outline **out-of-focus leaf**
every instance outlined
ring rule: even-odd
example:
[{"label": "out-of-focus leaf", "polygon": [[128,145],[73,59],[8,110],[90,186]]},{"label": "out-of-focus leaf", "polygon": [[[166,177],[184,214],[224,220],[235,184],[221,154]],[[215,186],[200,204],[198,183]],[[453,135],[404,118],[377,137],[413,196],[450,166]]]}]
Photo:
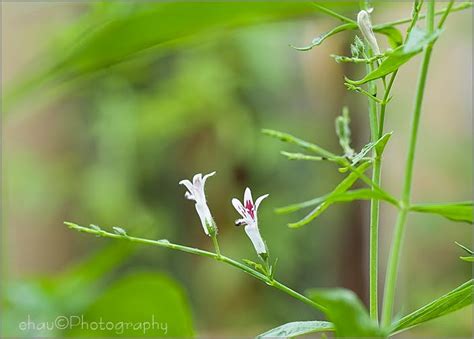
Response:
[{"label": "out-of-focus leaf", "polygon": [[405,44],[400,46],[391,52],[378,68],[366,75],[363,79],[355,81],[354,80],[346,79],[347,82],[353,85],[360,85],[365,83],[382,77],[397,70],[401,66],[407,62],[413,57],[422,51],[428,45],[434,42],[438,37],[440,33],[440,29],[430,34],[424,30],[415,27],[411,32]]},{"label": "out-of-focus leaf", "polygon": [[193,337],[193,329],[190,308],[181,287],[174,281],[165,275],[149,272],[135,272],[126,276],[110,286],[83,314],[83,321],[89,323],[102,321],[111,323],[110,327],[94,328],[90,326],[75,326],[65,333],[70,336],[91,336],[112,337],[116,336],[133,337],[145,336],[162,337]]},{"label": "out-of-focus leaf", "polygon": [[474,262],[474,256],[461,256],[460,259],[467,262]]},{"label": "out-of-focus leaf", "polygon": [[466,201],[464,202],[459,202],[439,204],[415,204],[410,206],[410,210],[417,212],[437,214],[442,216],[448,219],[459,222],[473,223],[473,213],[474,201]]},{"label": "out-of-focus leaf", "polygon": [[[342,181],[336,187],[333,191],[326,196],[326,200],[321,203],[306,216],[298,222],[288,224],[290,228],[298,228],[307,224],[313,220],[326,210],[332,203],[330,200],[331,198],[340,194],[348,190],[355,182],[358,179],[359,175],[358,173],[352,172]],[[370,162],[366,162],[357,167],[357,172],[362,173],[370,166]]]},{"label": "out-of-focus leaf", "polygon": [[7,101],[3,103],[3,111],[38,87],[52,82],[75,79],[137,57],[151,51],[156,54],[197,41],[199,37],[245,26],[271,21],[305,16],[316,12],[310,2],[222,2],[156,2],[139,4],[131,2],[126,4],[118,2],[107,6],[107,10],[103,11],[100,16],[92,15],[78,23],[76,33],[69,29],[74,39],[70,38],[49,51],[57,51],[57,53],[47,53],[44,58],[46,67],[35,72],[31,72],[13,88],[8,89],[6,97]]},{"label": "out-of-focus leaf", "polygon": [[383,333],[374,321],[371,320],[365,308],[360,300],[351,290],[339,288],[333,289],[314,289],[309,291],[308,295],[311,299],[327,308],[326,314],[329,319],[334,325],[337,337],[383,337]]},{"label": "out-of-focus leaf", "polygon": [[257,336],[257,338],[278,338],[282,337],[289,338],[299,336],[301,335],[319,332],[334,331],[334,327],[332,323],[325,321],[298,321],[296,322],[292,322],[279,326]]},{"label": "out-of-focus leaf", "polygon": [[458,310],[473,303],[473,284],[474,280],[470,280],[448,293],[408,315],[400,319],[394,323],[391,330],[391,334],[395,334],[421,324],[428,321]]}]

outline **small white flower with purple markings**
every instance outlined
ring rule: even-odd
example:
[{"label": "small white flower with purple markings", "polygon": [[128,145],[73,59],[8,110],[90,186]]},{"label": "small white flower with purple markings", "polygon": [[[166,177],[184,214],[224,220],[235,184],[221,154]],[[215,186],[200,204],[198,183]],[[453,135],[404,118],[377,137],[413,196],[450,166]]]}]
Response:
[{"label": "small white flower with purple markings", "polygon": [[190,200],[195,200],[195,207],[201,221],[201,223],[205,233],[209,236],[215,236],[217,233],[217,227],[212,216],[206,200],[204,189],[205,182],[209,177],[214,175],[217,172],[213,172],[208,174],[203,177],[201,173],[194,175],[192,182],[189,180],[182,180],[178,183],[186,186],[188,191],[185,193],[185,197]]},{"label": "small white flower with purple markings", "polygon": [[235,225],[240,226],[245,225],[244,229],[246,233],[250,239],[258,255],[267,255],[267,249],[259,231],[258,224],[257,211],[260,204],[269,194],[266,194],[257,198],[254,204],[251,192],[249,188],[246,188],[244,194],[244,205],[236,198],[232,199],[232,203],[234,207],[237,211],[243,218],[236,220]]}]

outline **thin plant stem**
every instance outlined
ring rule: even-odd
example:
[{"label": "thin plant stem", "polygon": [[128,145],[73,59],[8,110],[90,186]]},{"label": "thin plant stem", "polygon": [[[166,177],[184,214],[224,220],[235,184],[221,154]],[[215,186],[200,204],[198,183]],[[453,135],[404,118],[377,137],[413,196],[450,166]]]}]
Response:
[{"label": "thin plant stem", "polygon": [[218,257],[222,257],[221,256],[219,245],[217,238],[217,237],[218,236],[214,235],[210,238],[212,238],[212,240],[216,253]]},{"label": "thin plant stem", "polygon": [[292,289],[282,283],[267,276],[244,264],[223,255],[196,248],[181,245],[172,243],[167,240],[154,240],[111,233],[101,229],[95,229],[78,225],[70,222],[64,222],[68,227],[77,231],[107,238],[123,240],[127,240],[131,242],[161,247],[169,249],[176,250],[217,260],[218,262],[222,262],[241,270],[259,280],[269,285],[314,308],[321,310],[322,312],[326,311],[326,308]]},{"label": "thin plant stem", "polygon": [[[369,240],[369,313],[371,319],[378,323],[378,241],[379,213],[380,201],[377,199],[371,199],[370,204]],[[370,129],[371,135],[371,141],[376,142],[379,134],[378,127],[377,106],[377,102],[369,98],[368,104]],[[378,188],[380,185],[380,160],[375,159],[372,170],[372,181],[374,185],[371,190],[375,190],[375,184]],[[376,98],[377,90],[377,85],[375,81],[370,81],[368,84],[368,91],[372,98]],[[370,63],[366,65],[367,75],[373,71],[378,63]],[[366,1],[361,1],[360,4],[361,9],[367,10],[368,5]],[[372,57],[372,52],[369,47],[369,57]]]},{"label": "thin plant stem", "polygon": [[[410,138],[406,161],[404,182],[401,203],[401,210],[398,215],[389,256],[385,282],[384,299],[382,314],[382,326],[388,326],[391,322],[399,264],[406,225],[406,222],[410,201],[415,155],[419,124],[420,120],[428,70],[433,44],[429,44],[425,50],[418,81],[415,103],[411,126]],[[427,29],[429,33],[434,32],[435,0],[428,1]]]},{"label": "thin plant stem", "polygon": [[396,70],[392,75],[389,81],[382,100],[383,103],[381,104],[380,109],[379,119],[378,134],[377,138],[379,139],[383,136],[384,126],[386,107],[387,106],[390,95],[391,90],[393,86],[394,81],[396,77],[398,70]]},{"label": "thin plant stem", "polygon": [[[377,199],[371,199],[370,204],[369,242],[369,311],[371,319],[378,322],[378,257],[378,233],[379,211],[380,201]],[[377,117],[377,104],[373,100],[369,100],[369,118],[371,134],[371,141],[376,142],[378,134]],[[374,161],[374,165],[372,171],[372,182],[379,187],[380,185],[380,161]],[[375,81],[371,81],[369,84],[369,92],[375,96],[377,88]],[[373,64],[369,64],[367,68],[369,74],[374,68]],[[371,188],[375,191],[375,187]]]},{"label": "thin plant stem", "polygon": [[315,2],[312,4],[322,12],[342,21],[342,22],[349,23],[356,25],[357,25],[357,22],[354,20],[345,16],[335,12]]},{"label": "thin plant stem", "polygon": [[[463,2],[458,5],[454,6],[454,5],[448,10],[449,4],[448,7],[441,10],[435,12],[435,16],[442,15],[443,15],[447,12],[451,12],[450,13],[463,10],[466,9],[474,7],[474,3],[470,2]],[[378,31],[392,26],[394,26],[412,22],[412,18],[404,18],[406,19],[402,19],[389,22],[381,24],[378,24],[373,26],[374,31]],[[427,16],[426,14],[423,14],[419,15],[418,20],[426,18]]]},{"label": "thin plant stem", "polygon": [[443,26],[450,12],[452,11],[454,3],[454,0],[451,0],[448,5],[445,12],[444,11],[443,15],[440,20],[438,24],[438,29],[441,29]]}]

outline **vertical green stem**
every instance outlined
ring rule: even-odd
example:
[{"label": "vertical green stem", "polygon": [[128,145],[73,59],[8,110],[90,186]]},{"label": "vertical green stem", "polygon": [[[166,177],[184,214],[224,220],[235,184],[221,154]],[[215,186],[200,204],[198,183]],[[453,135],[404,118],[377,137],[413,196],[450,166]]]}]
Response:
[{"label": "vertical green stem", "polygon": [[[369,310],[370,316],[373,320],[378,321],[378,234],[379,212],[379,200],[373,198],[370,203],[369,246]],[[377,123],[377,105],[373,100],[369,100],[369,118],[371,134],[371,141],[375,142],[379,133]],[[381,163],[380,158],[376,158],[373,165],[372,180],[378,187],[380,185],[381,169]],[[376,94],[377,88],[375,82],[369,82],[369,92],[372,94]],[[373,71],[373,65],[368,65],[368,72]]]},{"label": "vertical green stem", "polygon": [[[402,197],[402,208],[398,216],[394,232],[388,263],[385,284],[384,297],[384,301],[382,313],[382,326],[387,326],[391,323],[391,319],[394,301],[396,283],[398,274],[398,270],[405,230],[408,211],[408,207],[410,203],[411,190],[416,146],[423,99],[429,65],[432,49],[432,43],[426,47],[419,76],[415,101],[415,105],[412,119],[409,146],[406,161],[405,174]],[[427,23],[427,29],[429,33],[434,32],[434,26],[435,4],[434,0],[430,0],[428,4]]]}]

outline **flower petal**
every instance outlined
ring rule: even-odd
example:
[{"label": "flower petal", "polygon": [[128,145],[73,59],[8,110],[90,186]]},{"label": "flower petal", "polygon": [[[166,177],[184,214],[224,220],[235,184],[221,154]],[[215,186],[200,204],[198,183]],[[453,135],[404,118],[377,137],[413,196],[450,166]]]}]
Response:
[{"label": "flower petal", "polygon": [[260,196],[255,202],[255,211],[257,211],[260,204],[263,200],[269,196],[269,194],[267,194]]},{"label": "flower petal", "polygon": [[193,176],[193,184],[195,187],[199,187],[201,185],[202,179],[202,175],[203,174],[199,173]]},{"label": "flower petal", "polygon": [[250,201],[253,206],[253,200],[251,192],[251,191],[248,187],[245,189],[244,196],[244,206],[247,206],[247,202]]},{"label": "flower petal", "polygon": [[182,180],[178,183],[181,185],[187,186],[186,187],[191,194],[193,194],[194,190],[193,185],[190,180],[184,179],[186,180]]},{"label": "flower petal", "polygon": [[202,185],[204,186],[207,179],[208,178],[216,174],[216,171],[214,171],[210,173],[205,175],[204,176],[202,179]]},{"label": "flower petal", "polygon": [[185,194],[185,198],[189,200],[194,200],[194,201],[196,200],[194,196],[189,192],[187,191]]},{"label": "flower petal", "polygon": [[239,214],[245,219],[247,217],[245,208],[239,200],[235,198],[232,199],[232,204]]}]

